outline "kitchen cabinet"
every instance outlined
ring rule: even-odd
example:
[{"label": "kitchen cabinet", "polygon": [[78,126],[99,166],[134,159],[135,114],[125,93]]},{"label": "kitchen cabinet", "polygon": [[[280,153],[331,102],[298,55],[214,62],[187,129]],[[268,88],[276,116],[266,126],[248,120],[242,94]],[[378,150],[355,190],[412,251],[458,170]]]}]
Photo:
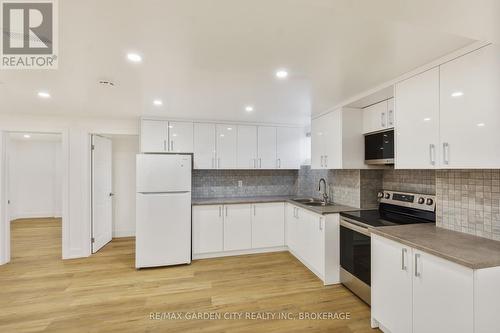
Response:
[{"label": "kitchen cabinet", "polygon": [[241,125],[237,125],[237,167],[240,169],[257,169],[257,126]]},{"label": "kitchen cabinet", "polygon": [[391,99],[380,102],[367,107],[363,109],[363,134],[369,133],[376,132],[388,129],[394,127],[394,100],[392,97]]},{"label": "kitchen cabinet", "polygon": [[166,120],[146,119],[141,119],[141,134],[140,138],[141,144],[141,152],[148,153],[184,152],[189,153],[193,152],[193,123],[189,122],[170,122]]},{"label": "kitchen cabinet", "polygon": [[395,155],[395,164],[396,168],[407,169],[430,169],[434,168],[438,165],[437,159],[440,154],[439,121],[439,68],[436,67],[423,73],[414,76],[406,80],[396,84],[396,107],[398,111],[397,115]]},{"label": "kitchen cabinet", "polygon": [[277,129],[276,141],[277,139],[277,146],[276,150],[277,160],[276,169],[300,169],[301,159],[300,148],[302,144],[303,131],[301,128],[279,127]]},{"label": "kitchen cabinet", "polygon": [[224,205],[224,251],[243,250],[252,248],[252,231],[251,208],[251,204],[240,204],[236,205]]},{"label": "kitchen cabinet", "polygon": [[193,254],[202,254],[206,253],[219,252],[223,251],[223,230],[224,226],[223,221],[223,205],[208,205],[206,206],[193,206],[192,212],[193,220],[193,233],[192,237],[193,241]]},{"label": "kitchen cabinet", "polygon": [[442,151],[440,162],[444,168],[500,168],[500,132],[499,128],[500,122],[500,47],[495,45],[489,45],[440,66],[440,134],[441,138],[440,147]]},{"label": "kitchen cabinet", "polygon": [[491,268],[474,270],[444,259],[385,238],[377,235],[372,234],[372,283],[371,287],[372,295],[372,325],[381,327],[384,331],[421,333],[434,332],[496,332],[499,324],[498,316],[489,310],[490,306],[498,300],[499,288],[489,288],[489,297],[482,293],[482,288],[494,279],[498,279],[500,272],[499,268]]},{"label": "kitchen cabinet", "polygon": [[288,203],[286,210],[286,236],[287,245],[291,253],[315,274],[326,284],[338,283],[339,279],[339,214],[330,214],[326,216],[320,215],[303,208]]},{"label": "kitchen cabinet", "polygon": [[168,152],[168,121],[143,119],[141,122],[141,133],[140,140],[141,152],[145,152],[158,153]]},{"label": "kitchen cabinet", "polygon": [[284,246],[285,229],[284,225],[285,219],[284,203],[270,203],[252,204],[252,248],[264,248],[269,247]]},{"label": "kitchen cabinet", "polygon": [[412,333],[412,268],[410,260],[411,258],[411,248],[395,242],[376,236],[372,234],[371,241],[371,265],[372,269],[371,276],[371,305],[372,317],[379,320],[381,325],[391,332]]},{"label": "kitchen cabinet", "polygon": [[364,139],[362,129],[363,110],[354,108],[340,108],[312,120],[311,129],[311,165],[312,169],[363,169],[368,167],[364,162]]},{"label": "kitchen cabinet", "polygon": [[[277,164],[276,148],[277,146],[277,132],[276,127],[262,126],[258,126],[258,159],[257,161],[259,169],[275,169]],[[297,147],[297,151],[299,151],[300,147]]]},{"label": "kitchen cabinet", "polygon": [[168,124],[170,143],[169,152],[182,153],[189,153],[193,152],[193,122],[171,122],[171,120]]},{"label": "kitchen cabinet", "polygon": [[215,124],[207,123],[194,123],[194,169],[215,169],[216,167],[215,158],[216,160],[216,129]]},{"label": "kitchen cabinet", "polygon": [[226,124],[216,124],[216,169],[235,169],[237,166],[237,151],[238,147],[237,142],[237,130],[234,125]]}]

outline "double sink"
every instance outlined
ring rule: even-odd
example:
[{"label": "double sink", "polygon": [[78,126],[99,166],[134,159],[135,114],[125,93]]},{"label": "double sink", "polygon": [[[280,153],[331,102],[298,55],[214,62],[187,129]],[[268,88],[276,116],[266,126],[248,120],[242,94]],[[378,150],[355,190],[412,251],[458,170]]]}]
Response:
[{"label": "double sink", "polygon": [[292,199],[292,201],[308,206],[332,206],[336,204],[325,202],[322,200],[314,198],[295,198],[297,199]]}]

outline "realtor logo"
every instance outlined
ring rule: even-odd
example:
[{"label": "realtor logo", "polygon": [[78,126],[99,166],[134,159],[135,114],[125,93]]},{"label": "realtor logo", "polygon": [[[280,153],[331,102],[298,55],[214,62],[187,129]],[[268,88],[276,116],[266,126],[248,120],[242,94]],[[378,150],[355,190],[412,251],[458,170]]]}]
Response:
[{"label": "realtor logo", "polygon": [[58,61],[57,52],[58,52],[57,17],[56,4],[55,0],[33,0],[29,1],[17,0],[1,0],[1,26],[2,30],[1,47],[1,59],[0,68],[5,69],[56,69]]}]

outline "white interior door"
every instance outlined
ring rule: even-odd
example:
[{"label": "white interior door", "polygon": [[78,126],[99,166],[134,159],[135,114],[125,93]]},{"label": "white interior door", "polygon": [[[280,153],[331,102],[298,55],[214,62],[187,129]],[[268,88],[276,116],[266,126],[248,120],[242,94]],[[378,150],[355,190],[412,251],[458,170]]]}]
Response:
[{"label": "white interior door", "polygon": [[92,135],[92,253],[95,253],[112,240],[112,143],[110,139],[96,135]]},{"label": "white interior door", "polygon": [[9,177],[9,156],[8,152],[9,142],[9,134],[6,132],[0,132],[0,205],[0,228],[0,265],[10,262],[10,222],[8,193],[9,193],[8,187]]}]

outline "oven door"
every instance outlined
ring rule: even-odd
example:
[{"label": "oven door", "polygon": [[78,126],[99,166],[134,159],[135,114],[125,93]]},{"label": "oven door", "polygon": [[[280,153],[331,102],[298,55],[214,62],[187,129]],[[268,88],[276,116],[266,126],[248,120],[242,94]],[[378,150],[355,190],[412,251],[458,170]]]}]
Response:
[{"label": "oven door", "polygon": [[340,224],[340,279],[343,284],[370,305],[371,264],[371,238],[368,229],[350,222],[347,218],[342,218]]}]

